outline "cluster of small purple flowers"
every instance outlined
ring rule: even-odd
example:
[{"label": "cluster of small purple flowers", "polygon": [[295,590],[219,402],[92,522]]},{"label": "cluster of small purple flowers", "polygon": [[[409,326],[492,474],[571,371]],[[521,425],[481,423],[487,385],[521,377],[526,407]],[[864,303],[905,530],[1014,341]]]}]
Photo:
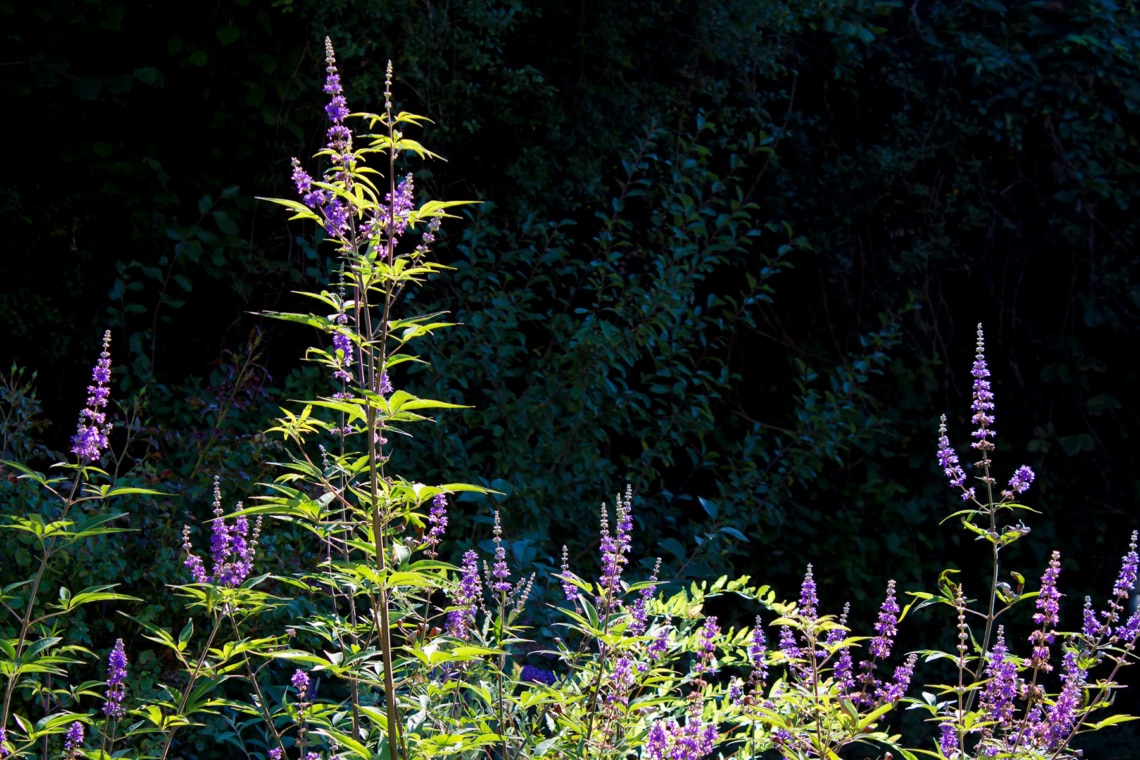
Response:
[{"label": "cluster of small purple flowers", "polygon": [[615,511],[615,532],[611,535],[609,528],[607,512],[605,505],[601,506],[600,527],[600,543],[602,574],[599,585],[599,592],[596,599],[601,615],[622,607],[619,596],[622,572],[628,560],[627,555],[631,548],[632,514],[632,488],[627,485],[624,498],[620,495],[616,498]]},{"label": "cluster of small purple flowers", "polygon": [[1035,604],[1036,610],[1032,619],[1040,628],[1031,633],[1030,642],[1033,646],[1031,662],[1032,666],[1045,672],[1049,672],[1053,669],[1049,662],[1049,645],[1053,643],[1055,636],[1054,627],[1059,623],[1059,603],[1061,596],[1057,588],[1060,570],[1060,553],[1054,550],[1047,568],[1042,578],[1040,591]]},{"label": "cluster of small purple flowers", "polygon": [[495,546],[494,563],[490,572],[490,586],[493,591],[504,594],[510,591],[513,585],[509,582],[510,571],[506,559],[506,553],[502,541],[502,531],[500,513],[496,510],[494,514],[493,539]]},{"label": "cluster of small purple flowers", "polygon": [[81,722],[75,721],[69,727],[65,735],[65,742],[64,746],[65,756],[69,760],[76,760],[82,756],[82,751],[84,740],[84,727]]},{"label": "cluster of small purple flowers", "polygon": [[699,760],[711,754],[719,735],[715,725],[704,722],[698,718],[691,716],[684,726],[671,719],[654,722],[649,732],[645,750],[646,756],[652,760]]},{"label": "cluster of small purple flowers", "polygon": [[108,658],[107,687],[105,696],[104,713],[108,718],[121,719],[127,713],[123,704],[126,690],[125,680],[127,675],[127,659],[125,653],[123,640],[118,638]]},{"label": "cluster of small purple flowers", "polygon": [[[349,173],[354,159],[352,148],[352,132],[344,123],[349,113],[336,64],[335,54],[330,40],[325,38],[327,73],[324,91],[331,98],[325,110],[332,124],[327,131],[327,149],[331,153],[334,166],[331,179],[342,182],[347,190],[351,181]],[[299,160],[292,158],[292,180],[304,204],[324,217],[324,226],[327,233],[334,238],[346,235],[350,227],[350,212],[344,202],[332,191],[314,187],[313,179],[303,168]]]},{"label": "cluster of small purple flowers", "polygon": [[[333,350],[335,363],[334,378],[344,383],[351,383],[354,379],[349,370],[353,365],[354,359],[353,345],[350,336],[338,330],[332,334]],[[335,319],[336,324],[342,326],[347,324],[348,318],[346,314],[340,312]],[[335,397],[340,397],[340,393]]]},{"label": "cluster of small purple flowers", "polygon": [[215,477],[214,496],[214,512],[215,518],[212,522],[211,553],[213,572],[207,573],[203,560],[193,553],[189,526],[183,526],[183,547],[187,557],[183,565],[188,568],[195,583],[212,583],[231,588],[239,586],[250,574],[261,528],[261,518],[254,523],[251,535],[249,522],[245,516],[236,517],[233,525],[226,524],[221,500],[220,479]]},{"label": "cluster of small purple flowers", "polygon": [[988,461],[988,452],[994,449],[993,440],[996,434],[991,428],[994,422],[994,398],[989,380],[990,374],[985,357],[984,335],[982,325],[977,326],[977,350],[971,374],[974,379],[972,394],[972,421],[976,427],[972,435],[975,440],[970,446],[982,452],[982,462]]},{"label": "cluster of small purple flowers", "polygon": [[980,705],[999,727],[1005,730],[1011,729],[1015,705],[1015,701],[1021,689],[1016,662],[1010,657],[1005,640],[1004,627],[998,627],[997,639],[988,656],[985,671],[987,681],[981,696]]},{"label": "cluster of small purple flowers", "polygon": [[428,516],[429,529],[424,540],[424,550],[426,555],[434,559],[439,555],[437,549],[448,524],[447,509],[448,504],[446,494],[440,493],[434,497]]},{"label": "cluster of small purple flowers", "polygon": [[103,339],[103,349],[92,373],[94,385],[88,386],[88,395],[85,408],[80,412],[76,434],[72,438],[72,452],[82,464],[97,461],[110,444],[108,436],[113,426],[107,420],[105,409],[109,399],[109,382],[111,375],[110,348],[111,332],[106,330]]},{"label": "cluster of small purple flowers", "polygon": [[[992,427],[994,420],[994,397],[989,379],[991,375],[984,354],[984,338],[982,324],[977,327],[977,351],[971,372],[973,378],[972,399],[972,421],[975,427],[971,435],[974,440],[970,447],[981,451],[981,458],[976,464],[980,471],[978,478],[989,487],[996,483],[990,475],[990,462],[989,453],[995,449],[994,441],[996,434]],[[965,487],[966,476],[952,447],[947,434],[946,415],[940,417],[937,460],[952,488],[960,489],[963,500],[977,499],[976,489]],[[1026,492],[1035,478],[1034,470],[1023,464],[1015,471],[1006,488],[1001,493],[1002,501],[1012,501],[1016,496]]]},{"label": "cluster of small purple flowers", "polygon": [[466,639],[475,620],[475,615],[482,596],[482,587],[479,574],[477,554],[472,549],[463,554],[460,570],[460,580],[454,601],[453,609],[448,613],[446,626],[449,635],[461,639]]},{"label": "cluster of small purple flowers", "polygon": [[880,608],[874,628],[876,634],[868,647],[874,657],[881,660],[889,657],[894,639],[897,634],[897,617],[900,611],[895,595],[896,585],[892,578],[888,583],[886,596]]},{"label": "cluster of small purple flowers", "polygon": [[714,671],[715,645],[716,639],[720,632],[716,616],[710,616],[706,618],[701,630],[697,651],[698,658],[693,669],[694,674],[700,677],[707,673],[711,675]]},{"label": "cluster of small purple flowers", "polygon": [[809,562],[801,586],[801,591],[799,603],[799,612],[807,621],[815,620],[817,616],[818,601],[817,590],[813,575],[813,567]]},{"label": "cluster of small purple flowers", "polygon": [[[630,611],[631,621],[629,631],[633,636],[642,635],[646,631],[649,603],[656,591],[655,587],[651,585],[640,590]],[[648,582],[654,585],[657,581],[662,561],[658,558],[655,563],[654,569]]]}]

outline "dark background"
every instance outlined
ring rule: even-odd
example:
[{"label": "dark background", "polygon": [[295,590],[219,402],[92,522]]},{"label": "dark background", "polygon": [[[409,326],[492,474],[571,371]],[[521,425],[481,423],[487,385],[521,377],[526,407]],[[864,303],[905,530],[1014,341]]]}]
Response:
[{"label": "dark background", "polygon": [[[746,572],[791,596],[811,560],[826,612],[853,601],[853,620],[871,620],[889,576],[904,590],[930,589],[943,566],[961,566],[975,589],[985,584],[977,549],[946,516],[960,505],[934,463],[939,413],[966,463],[975,325],[984,323],[997,407],[997,476],[1003,483],[1022,462],[1035,468],[1030,539],[1010,551],[1010,567],[1038,579],[1051,549],[1061,549],[1072,622],[1085,592],[1104,600],[1137,519],[1139,316],[1136,238],[1140,29],[1136,3],[842,0],[414,3],[281,0],[272,3],[0,2],[0,96],[5,104],[0,273],[0,359],[37,372],[38,402],[7,418],[4,456],[36,459],[66,448],[104,328],[113,329],[120,472],[179,495],[146,506],[125,555],[76,562],[75,575],[117,573],[127,584],[177,582],[180,524],[208,516],[212,476],[221,474],[230,500],[254,493],[280,451],[258,432],[284,400],[324,392],[319,371],[298,361],[315,336],[256,316],[262,310],[302,308],[292,292],[322,283],[331,263],[312,233],[257,196],[291,197],[289,157],[309,157],[324,141],[323,36],[333,38],[351,109],[380,110],[386,61],[394,61],[397,106],[433,119],[419,139],[448,161],[414,166],[419,197],[485,202],[445,228],[437,254],[456,270],[415,295],[407,311],[448,310],[462,325],[421,349],[434,367],[396,379],[419,393],[470,404],[407,444],[396,461],[411,478],[493,484],[516,562],[538,569],[554,567],[563,541],[580,567],[594,561],[597,505],[633,483],[638,551],[663,557],[671,579]],[[452,524],[453,550],[489,537],[490,502],[460,503]],[[286,571],[291,557],[285,537],[267,540],[269,562]],[[85,621],[93,641],[115,628],[110,619]],[[927,611],[914,630],[950,626]],[[130,552],[159,561],[144,574]]]}]

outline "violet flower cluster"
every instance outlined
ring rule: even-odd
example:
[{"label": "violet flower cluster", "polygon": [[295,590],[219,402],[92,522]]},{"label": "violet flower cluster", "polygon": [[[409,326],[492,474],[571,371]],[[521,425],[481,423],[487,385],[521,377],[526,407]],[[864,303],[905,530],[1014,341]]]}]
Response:
[{"label": "violet flower cluster", "polygon": [[475,616],[482,596],[482,587],[480,579],[477,554],[472,549],[463,554],[460,570],[460,581],[453,602],[453,609],[448,613],[446,627],[449,635],[459,639],[466,639],[475,620]]},{"label": "violet flower cluster", "polygon": [[434,497],[428,516],[429,529],[424,539],[424,550],[426,555],[434,559],[438,556],[438,548],[448,523],[447,508],[448,504],[446,494],[440,493]]},{"label": "violet flower cluster", "polygon": [[[990,473],[990,453],[995,449],[994,410],[994,396],[989,378],[991,374],[986,360],[983,329],[980,323],[977,328],[977,350],[971,373],[973,380],[971,409],[974,428],[971,434],[973,441],[970,446],[980,452],[980,459],[975,465],[978,471],[977,478],[990,489],[997,483]],[[965,486],[966,475],[950,442],[947,432],[946,415],[940,417],[937,460],[952,488],[959,489],[963,500],[977,500],[976,488]],[[1002,502],[1008,502],[1026,492],[1035,478],[1035,474],[1030,467],[1023,465],[1016,469],[1006,488],[1001,491]]]},{"label": "violet flower cluster", "polygon": [[[248,518],[239,515],[231,526],[227,524],[223,511],[219,478],[215,478],[214,491],[214,519],[212,523],[211,546],[212,572],[208,573],[203,560],[193,553],[189,526],[183,526],[183,548],[186,554],[184,566],[188,568],[195,583],[211,583],[232,588],[239,586],[251,573],[261,527],[261,517],[257,519],[251,530]],[[240,501],[237,506],[241,509]]]},{"label": "violet flower cluster", "polygon": [[109,383],[111,375],[110,348],[111,333],[108,329],[104,334],[102,345],[103,349],[92,373],[93,385],[88,386],[88,395],[85,408],[80,412],[76,434],[72,438],[71,452],[75,455],[81,464],[95,462],[109,446],[109,435],[113,425],[108,422],[105,410],[109,399]]},{"label": "violet flower cluster", "polygon": [[104,713],[108,718],[119,719],[125,716],[126,710],[123,704],[126,692],[127,660],[125,653],[123,640],[118,638],[108,658],[108,665],[104,709]]},{"label": "violet flower cluster", "polygon": [[66,733],[64,747],[65,757],[69,760],[77,760],[82,756],[82,752],[84,740],[84,727],[81,722],[76,721],[71,724]]},{"label": "violet flower cluster", "polygon": [[618,495],[615,505],[615,532],[611,535],[605,504],[601,506],[600,527],[600,545],[602,574],[596,599],[601,615],[621,608],[620,592],[623,569],[628,562],[628,555],[631,549],[632,513],[632,488],[628,484],[624,496]]}]

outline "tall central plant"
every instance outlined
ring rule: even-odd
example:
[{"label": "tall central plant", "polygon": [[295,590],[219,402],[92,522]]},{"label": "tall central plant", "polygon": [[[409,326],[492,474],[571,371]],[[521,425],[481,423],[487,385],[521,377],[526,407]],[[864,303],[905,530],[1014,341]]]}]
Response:
[{"label": "tall central plant", "polygon": [[[326,592],[330,611],[299,627],[333,645],[336,654],[323,663],[331,673],[345,675],[352,705],[352,736],[339,736],[342,744],[360,736],[363,716],[369,712],[364,687],[376,687],[384,694],[384,725],[390,758],[407,757],[396,694],[393,631],[411,631],[409,595],[443,585],[445,565],[434,560],[434,547],[444,526],[445,493],[479,488],[462,484],[427,486],[396,476],[386,467],[395,437],[404,433],[404,426],[427,419],[423,412],[455,405],[419,398],[394,386],[393,371],[403,363],[420,361],[406,349],[414,340],[448,325],[436,314],[399,318],[394,307],[402,292],[444,268],[427,257],[446,210],[464,202],[429,201],[416,206],[412,173],[398,176],[406,156],[438,158],[403,132],[424,122],[423,117],[393,110],[391,93],[392,71],[388,65],[383,114],[349,114],[331,42],[326,38],[327,145],[316,155],[327,167],[317,180],[294,158],[292,177],[302,201],[271,199],[295,212],[293,218],[314,221],[335,249],[340,275],[328,290],[303,294],[320,304],[320,313],[299,314],[269,313],[274,317],[312,326],[330,338],[330,347],[310,349],[309,358],[327,366],[335,392],[307,402],[300,413],[288,412],[270,432],[281,432],[293,445],[291,461],[276,482],[277,494],[263,510],[306,524],[324,542],[326,566],[312,586]],[[368,133],[357,136],[348,124],[350,118],[367,125]],[[412,552],[427,548],[428,558],[411,563]],[[432,501],[436,510],[425,519],[422,508]],[[400,615],[394,614],[393,600],[401,596]],[[406,536],[409,527],[420,529],[417,537]],[[378,655],[373,667],[357,667]],[[377,158],[381,171],[366,165]],[[316,415],[318,407],[333,414]],[[433,523],[424,537],[425,521]]]}]

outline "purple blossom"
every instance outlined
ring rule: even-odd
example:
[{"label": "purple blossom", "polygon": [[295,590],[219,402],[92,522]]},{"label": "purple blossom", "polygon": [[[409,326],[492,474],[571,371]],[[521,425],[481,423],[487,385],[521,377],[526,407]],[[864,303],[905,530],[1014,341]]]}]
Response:
[{"label": "purple blossom", "polygon": [[127,659],[125,654],[123,640],[118,638],[108,658],[107,687],[105,696],[104,713],[108,718],[120,719],[127,713],[123,704],[126,689],[125,680],[127,673]]},{"label": "purple blossom", "polygon": [[5,728],[0,727],[0,760],[9,756],[10,752],[6,746],[4,746],[8,740],[7,733]]},{"label": "purple blossom", "polygon": [[379,395],[387,397],[389,395],[393,392],[393,387],[386,371],[382,371],[378,379],[376,391]]},{"label": "purple blossom", "polygon": [[329,120],[333,122],[327,133],[329,150],[339,154],[343,154],[351,150],[351,132],[343,124],[349,113],[336,64],[335,53],[330,39],[326,37],[325,41],[326,63],[326,81],[323,89],[325,93],[331,96],[330,101],[325,110]]},{"label": "purple blossom", "polygon": [[282,760],[283,756],[283,750],[279,747],[274,747],[268,751],[268,760]]},{"label": "purple blossom", "polygon": [[817,616],[817,609],[818,605],[817,590],[812,571],[812,566],[809,562],[801,587],[801,591],[799,605],[800,609],[799,612],[806,620],[815,620]]},{"label": "purple blossom", "polygon": [[631,507],[632,491],[628,485],[623,499],[619,494],[615,507],[615,521],[616,531],[612,536],[609,529],[607,512],[604,503],[601,508],[600,525],[600,542],[602,575],[597,603],[606,612],[621,607],[621,602],[617,597],[624,565],[628,562],[627,556],[631,548],[632,511]]},{"label": "purple blossom", "polygon": [[[354,357],[352,339],[345,333],[338,330],[332,333],[333,353],[335,362],[334,377],[345,383],[350,383],[354,380],[348,369],[353,365]],[[335,321],[337,325],[346,325],[348,321],[347,314],[341,313],[336,316]]]},{"label": "purple blossom", "polygon": [[1016,663],[1009,656],[1004,637],[1004,628],[999,626],[996,642],[988,656],[985,674],[988,679],[982,694],[980,704],[988,713],[990,718],[1007,730],[1011,727],[1015,706],[1014,702],[1019,690],[1019,682]]},{"label": "purple blossom", "polygon": [[298,159],[294,157],[292,161],[293,172],[291,178],[294,183],[303,203],[311,209],[316,210],[326,202],[326,192],[319,189],[313,190],[313,179],[304,169]]},{"label": "purple blossom", "polygon": [[705,621],[700,633],[700,637],[697,648],[698,659],[693,672],[699,675],[705,673],[712,673],[715,653],[715,641],[719,633],[716,616],[708,616]]},{"label": "purple blossom", "polygon": [[1032,469],[1025,465],[1021,465],[1015,472],[1009,482],[1008,489],[1002,492],[1003,497],[1008,500],[1014,498],[1014,496],[1026,492],[1035,478],[1035,474]]},{"label": "purple blossom", "polygon": [[[643,634],[647,626],[648,608],[649,602],[656,593],[656,587],[651,585],[641,589],[631,611],[630,634],[637,636]],[[657,583],[661,562],[658,558],[648,583],[653,584]]]},{"label": "purple blossom", "polygon": [[943,757],[952,760],[957,756],[959,744],[957,732],[953,723],[942,723],[940,729],[939,748]]},{"label": "purple blossom", "polygon": [[455,608],[447,614],[447,632],[455,638],[466,639],[470,628],[474,623],[477,606],[482,594],[482,589],[478,569],[478,558],[474,550],[468,550],[462,557],[460,582],[455,597]]},{"label": "purple blossom", "polygon": [[494,514],[493,540],[495,545],[494,562],[491,573],[492,578],[491,587],[493,591],[505,593],[511,591],[512,585],[509,581],[510,571],[506,561],[506,555],[501,536],[502,532],[500,515],[497,509]]},{"label": "purple blossom", "polygon": [[946,416],[942,414],[940,420],[937,459],[942,468],[952,487],[964,489],[966,475],[960,465],[958,457],[951,445],[947,433]]},{"label": "purple blossom", "polygon": [[[220,478],[216,477],[214,487],[214,518],[212,522],[211,543],[212,574],[207,574],[204,562],[193,553],[188,526],[183,528],[183,548],[187,555],[184,565],[188,568],[195,583],[211,582],[221,586],[233,588],[239,586],[251,573],[261,527],[261,517],[257,519],[251,532],[247,517],[238,516],[232,525],[227,524],[222,506],[220,484]],[[240,510],[243,505],[239,502],[236,507]]]},{"label": "purple blossom", "polygon": [[1125,642],[1134,642],[1140,632],[1140,607],[1138,607],[1132,613],[1124,625],[1118,632],[1119,638]]},{"label": "purple blossom", "polygon": [[888,583],[886,596],[880,608],[877,621],[874,627],[876,634],[868,647],[874,657],[881,660],[889,657],[894,638],[897,633],[897,617],[900,610],[895,597],[895,582],[892,578]]},{"label": "purple blossom", "polygon": [[428,517],[430,527],[424,542],[425,552],[429,557],[434,558],[438,555],[437,549],[448,523],[446,494],[440,493],[435,496]]},{"label": "purple blossom", "polygon": [[917,660],[917,654],[910,654],[906,660],[895,669],[892,680],[883,686],[876,695],[882,704],[895,702],[902,698],[909,686]]},{"label": "purple blossom", "polygon": [[1049,672],[1052,668],[1048,663],[1050,645],[1054,639],[1053,627],[1059,623],[1059,602],[1061,595],[1057,590],[1056,586],[1060,571],[1059,551],[1053,550],[1049,565],[1042,577],[1041,588],[1035,604],[1036,610],[1032,620],[1042,628],[1031,632],[1030,641],[1033,646],[1031,661],[1033,667]]},{"label": "purple blossom", "polygon": [[297,692],[301,700],[307,700],[310,683],[310,677],[303,669],[296,669],[290,679],[290,683]]},{"label": "purple blossom", "polygon": [[669,626],[663,626],[654,637],[647,648],[647,653],[651,660],[656,661],[666,650],[668,646]]},{"label": "purple blossom", "polygon": [[1114,585],[1113,596],[1120,600],[1127,600],[1136,585],[1138,560],[1137,547],[1137,531],[1132,531],[1129,548],[1129,552],[1125,555],[1120,573]]},{"label": "purple blossom", "polygon": [[1032,616],[1035,624],[1046,626],[1056,626],[1059,621],[1059,602],[1061,595],[1056,588],[1060,570],[1060,551],[1054,550],[1051,555],[1048,567],[1042,577],[1041,588],[1035,604],[1037,612]]},{"label": "purple blossom", "polygon": [[700,760],[711,753],[718,737],[717,731],[714,725],[705,723],[695,716],[691,716],[683,727],[671,719],[654,722],[650,729],[645,749],[647,756],[653,760]]},{"label": "purple blossom", "polygon": [[996,434],[991,428],[994,422],[993,412],[994,408],[994,398],[989,380],[990,375],[984,353],[984,338],[982,325],[979,323],[977,330],[977,351],[971,374],[974,379],[972,394],[972,421],[976,427],[971,436],[975,439],[972,447],[982,452],[982,463],[988,463],[988,452],[995,448],[992,440]]},{"label": "purple blossom", "polygon": [[79,758],[84,739],[84,727],[81,722],[75,721],[70,726],[66,732],[64,750],[68,758]]},{"label": "purple blossom", "polygon": [[1095,611],[1093,610],[1091,598],[1086,595],[1083,610],[1083,617],[1082,632],[1084,636],[1090,639],[1096,639],[1104,628],[1098,619]]},{"label": "purple blossom", "polygon": [[414,179],[412,174],[408,173],[398,184],[393,195],[391,191],[385,195],[389,217],[383,222],[390,227],[391,235],[393,240],[403,235],[407,228],[409,215],[414,208]]},{"label": "purple blossom", "polygon": [[825,645],[830,646],[838,645],[845,637],[847,631],[845,627],[850,608],[850,602],[844,604],[843,612],[838,621],[838,626],[828,629],[825,638]]},{"label": "purple blossom", "polygon": [[787,626],[782,626],[780,631],[779,642],[779,648],[781,651],[790,662],[795,663],[801,656],[801,650],[796,644],[794,636],[791,628]]},{"label": "purple blossom", "polygon": [[1054,703],[1046,708],[1044,723],[1038,730],[1049,752],[1054,752],[1068,741],[1073,729],[1082,697],[1082,690],[1086,677],[1086,671],[1079,667],[1078,656],[1076,650],[1067,650],[1063,659],[1063,668],[1065,675],[1064,684]]},{"label": "purple blossom", "polygon": [[109,400],[109,381],[111,376],[110,347],[111,333],[108,329],[104,334],[102,345],[103,349],[92,373],[94,385],[88,386],[88,395],[85,408],[80,412],[76,433],[72,438],[71,452],[75,455],[81,464],[94,463],[109,446],[108,436],[113,426],[108,421],[104,410]]},{"label": "purple blossom", "polygon": [[846,693],[854,690],[856,682],[854,674],[854,666],[851,651],[849,647],[845,647],[840,652],[833,670],[833,675],[836,682],[840,684],[842,691]]},{"label": "purple blossom", "polygon": [[571,575],[569,567],[568,549],[566,545],[562,546],[561,574],[566,577],[561,579],[561,586],[566,600],[570,602],[576,602],[578,597],[578,587],[567,578]]}]

